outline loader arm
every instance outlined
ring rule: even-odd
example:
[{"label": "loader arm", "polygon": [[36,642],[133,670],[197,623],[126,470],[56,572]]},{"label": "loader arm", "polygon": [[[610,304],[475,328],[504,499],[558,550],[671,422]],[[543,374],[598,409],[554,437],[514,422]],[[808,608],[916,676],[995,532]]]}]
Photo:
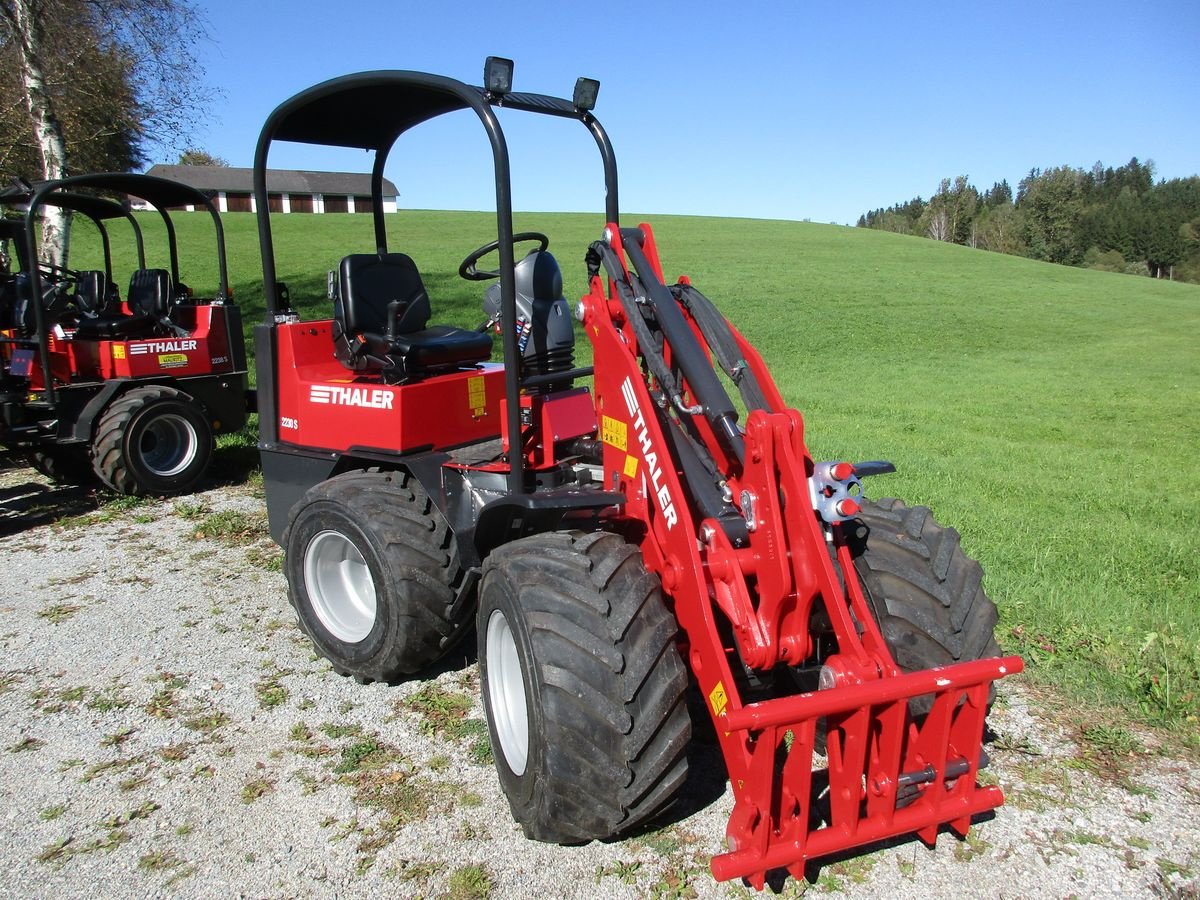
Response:
[{"label": "loader arm", "polygon": [[[770,870],[783,868],[802,878],[806,860],[912,832],[931,842],[943,824],[964,835],[973,816],[1003,803],[1001,790],[976,783],[991,682],[1023,668],[1020,658],[988,659],[904,674],[894,661],[856,574],[846,526],[859,510],[853,489],[858,483],[849,464],[815,464],[806,448],[802,415],[786,407],[759,354],[689,282],[666,286],[650,226],[622,230],[612,223],[589,252],[589,292],[581,300],[583,324],[594,349],[596,410],[603,444],[604,488],[626,496],[625,516],[637,523],[645,564],[659,576],[679,622],[684,653],[713,720],[734,791],[735,807],[726,831],[730,851],[713,859],[717,879],[743,877],[761,889]],[[717,369],[738,387],[748,414],[743,425]],[[918,720],[910,712],[910,699],[931,696],[930,711]],[[823,735],[827,753],[817,753]]]}]

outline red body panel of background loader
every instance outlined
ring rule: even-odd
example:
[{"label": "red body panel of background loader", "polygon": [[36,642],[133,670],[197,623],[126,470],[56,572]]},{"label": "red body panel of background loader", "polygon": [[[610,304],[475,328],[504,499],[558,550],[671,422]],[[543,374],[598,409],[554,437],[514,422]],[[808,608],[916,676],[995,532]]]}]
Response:
[{"label": "red body panel of background loader", "polygon": [[223,306],[200,305],[193,307],[178,307],[172,321],[190,333],[182,337],[175,336],[130,340],[69,340],[80,377],[105,379],[168,376],[178,378],[234,371]]}]

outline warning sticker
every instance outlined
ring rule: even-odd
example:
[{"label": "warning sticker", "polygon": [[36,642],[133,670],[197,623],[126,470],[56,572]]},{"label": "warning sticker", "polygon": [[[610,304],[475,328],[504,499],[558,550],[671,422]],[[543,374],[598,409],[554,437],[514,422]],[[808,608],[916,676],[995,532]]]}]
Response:
[{"label": "warning sticker", "polygon": [[482,416],[486,413],[486,382],[484,376],[468,377],[468,403],[471,408],[473,415],[477,417]]},{"label": "warning sticker", "polygon": [[627,455],[624,466],[624,473],[626,477],[633,478],[636,476],[638,468],[638,458],[632,455]]},{"label": "warning sticker", "polygon": [[720,680],[709,694],[709,700],[714,716],[718,716],[722,715],[728,703],[728,698],[723,683]]},{"label": "warning sticker", "polygon": [[174,368],[188,365],[188,358],[186,354],[182,353],[171,353],[169,354],[162,354],[158,356],[158,363],[161,368]]},{"label": "warning sticker", "polygon": [[112,344],[112,355],[114,359],[126,359],[126,350],[124,344]]},{"label": "warning sticker", "polygon": [[627,451],[627,426],[625,422],[603,415],[602,420],[602,441],[621,451]]}]

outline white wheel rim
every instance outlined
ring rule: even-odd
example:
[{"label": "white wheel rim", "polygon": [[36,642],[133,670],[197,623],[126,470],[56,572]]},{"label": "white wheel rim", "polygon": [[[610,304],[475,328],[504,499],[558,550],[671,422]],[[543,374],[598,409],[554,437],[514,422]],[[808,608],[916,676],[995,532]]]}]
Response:
[{"label": "white wheel rim", "polygon": [[361,642],[373,629],[376,616],[376,593],[372,575],[363,555],[351,540],[340,532],[328,530],[319,533],[310,540],[305,550],[303,568],[305,587],[313,609],[322,625],[338,639],[346,643]]},{"label": "white wheel rim", "polygon": [[487,689],[492,723],[506,763],[514,775],[522,776],[527,766],[529,744],[529,716],[521,662],[511,628],[504,614],[499,610],[493,610],[488,620],[486,640]]},{"label": "white wheel rim", "polygon": [[186,470],[196,458],[199,446],[199,439],[194,425],[186,418],[177,414],[162,414],[153,418],[142,431],[138,441],[138,449],[143,465],[156,477],[164,478],[176,476]]}]

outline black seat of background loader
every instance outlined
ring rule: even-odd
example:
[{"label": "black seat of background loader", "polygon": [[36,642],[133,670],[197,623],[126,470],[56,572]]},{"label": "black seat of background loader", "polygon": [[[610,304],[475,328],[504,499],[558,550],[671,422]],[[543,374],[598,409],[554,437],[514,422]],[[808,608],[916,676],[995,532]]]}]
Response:
[{"label": "black seat of background loader", "polygon": [[109,282],[105,272],[97,270],[85,270],[77,273],[77,278],[73,298],[75,305],[84,316],[97,316],[111,314],[111,306],[109,302]]},{"label": "black seat of background loader", "polygon": [[492,347],[491,335],[443,325],[427,326],[431,311],[429,299],[416,266],[405,253],[355,254],[343,258],[339,267],[334,313],[335,356],[347,367],[355,371],[382,371],[389,380],[405,378],[472,365],[489,359]]},{"label": "black seat of background loader", "polygon": [[76,337],[87,339],[136,339],[154,336],[168,316],[172,296],[170,274],[164,269],[143,269],[134,271],[131,277],[127,301],[131,315],[103,314],[81,320],[76,331]]},{"label": "black seat of background loader", "polygon": [[[10,292],[12,300],[12,310],[7,322],[0,323],[0,327],[14,329],[19,336],[26,337],[34,335],[37,330],[37,314],[33,300],[33,280],[27,272],[21,272],[13,276]],[[42,310],[43,322],[47,328],[53,327],[63,318],[68,302],[67,286],[65,282],[58,283],[42,278],[42,295],[40,303]]]}]

